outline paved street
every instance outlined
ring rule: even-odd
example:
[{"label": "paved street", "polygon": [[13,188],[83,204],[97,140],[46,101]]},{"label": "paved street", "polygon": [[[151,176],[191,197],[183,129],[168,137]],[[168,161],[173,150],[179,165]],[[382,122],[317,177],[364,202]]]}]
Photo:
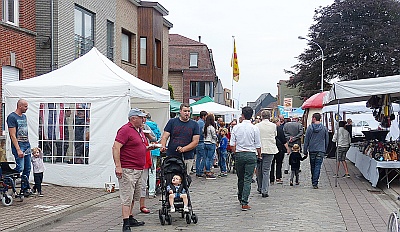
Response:
[{"label": "paved street", "polygon": [[[395,191],[400,188],[398,181],[392,185],[393,189],[382,191],[372,188],[369,182],[365,180],[354,166],[349,162],[351,178],[338,178],[338,187],[335,187],[335,180],[332,176],[334,172],[335,160],[331,159],[325,159],[321,175],[319,189],[314,190],[310,184],[309,159],[302,162],[299,186],[289,186],[289,175],[285,175],[284,185],[276,184],[271,186],[270,197],[264,198],[257,194],[255,184],[253,185],[250,203],[252,210],[245,212],[241,211],[236,194],[236,176],[232,175],[214,180],[208,180],[195,178],[191,188],[191,194],[193,209],[199,219],[199,223],[187,225],[178,213],[173,214],[173,220],[172,225],[160,226],[157,210],[162,206],[157,199],[148,199],[146,204],[153,213],[146,215],[139,212],[138,207],[135,207],[136,218],[146,222],[145,226],[138,228],[132,228],[132,231],[173,231],[180,230],[203,231],[336,231],[386,231],[386,224],[390,213],[399,207],[394,199],[399,195]],[[42,199],[38,197],[25,199],[24,202],[16,202],[10,207],[0,206],[2,214],[0,226],[0,231],[121,231],[122,224],[118,193],[107,194],[101,189],[93,189],[52,186],[44,186],[45,195]]]}]

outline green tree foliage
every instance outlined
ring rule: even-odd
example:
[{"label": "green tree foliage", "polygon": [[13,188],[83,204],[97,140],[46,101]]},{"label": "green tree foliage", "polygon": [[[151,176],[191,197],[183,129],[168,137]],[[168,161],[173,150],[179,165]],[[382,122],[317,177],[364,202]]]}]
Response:
[{"label": "green tree foliage", "polygon": [[[309,31],[308,38],[321,46],[324,52],[324,90],[328,90],[330,86],[327,82],[333,79],[346,80],[351,80],[396,75],[400,74],[400,2],[396,0],[336,0],[332,5],[322,8],[316,10],[314,17],[315,24],[310,27]],[[289,86],[294,87],[299,86],[301,95],[308,97],[319,91],[321,78],[321,52],[315,44],[308,42],[309,47],[302,54],[298,56],[299,63],[291,67],[296,71],[285,71],[291,75]]]},{"label": "green tree foliage", "polygon": [[168,89],[170,93],[170,99],[174,99],[174,92],[173,87],[169,82],[168,84]]}]

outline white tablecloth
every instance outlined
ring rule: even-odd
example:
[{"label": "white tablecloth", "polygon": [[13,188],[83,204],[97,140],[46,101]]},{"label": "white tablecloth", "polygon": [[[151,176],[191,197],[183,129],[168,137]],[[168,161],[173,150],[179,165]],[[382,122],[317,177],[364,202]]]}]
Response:
[{"label": "white tablecloth", "polygon": [[358,148],[354,147],[351,146],[346,155],[346,156],[351,162],[355,163],[355,165],[367,180],[371,183],[374,188],[377,184],[379,180],[379,169],[400,169],[400,162],[398,161],[377,161],[361,153]]}]

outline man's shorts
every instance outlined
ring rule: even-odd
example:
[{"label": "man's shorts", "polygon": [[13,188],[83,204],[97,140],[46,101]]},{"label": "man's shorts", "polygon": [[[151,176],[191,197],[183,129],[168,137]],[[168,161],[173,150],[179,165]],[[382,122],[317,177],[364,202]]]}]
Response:
[{"label": "man's shorts", "polygon": [[339,147],[337,148],[338,150],[338,161],[345,161],[347,152],[349,149],[349,147]]},{"label": "man's shorts", "polygon": [[133,200],[138,201],[140,200],[141,188],[141,178],[143,170],[137,170],[122,168],[122,178],[118,179],[120,191],[120,194],[121,204],[127,206],[131,206]]}]

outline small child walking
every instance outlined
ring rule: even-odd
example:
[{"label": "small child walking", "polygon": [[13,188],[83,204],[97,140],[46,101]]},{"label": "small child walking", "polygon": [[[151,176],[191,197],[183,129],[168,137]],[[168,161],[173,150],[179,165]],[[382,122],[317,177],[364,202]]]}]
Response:
[{"label": "small child walking", "polygon": [[219,151],[220,158],[219,156],[219,163],[221,174],[220,172],[220,177],[226,177],[227,175],[227,163],[226,165],[227,153],[228,140],[227,136],[228,130],[227,128],[220,128],[220,133],[221,137],[218,149],[219,149],[220,153]]},{"label": "small child walking", "polygon": [[299,185],[299,178],[300,162],[307,158],[307,156],[302,157],[299,151],[300,151],[300,147],[298,144],[294,144],[292,148],[292,151],[289,157],[289,163],[291,167],[291,173],[290,182],[290,186],[293,186],[293,177],[295,176],[296,185]]},{"label": "small child walking", "polygon": [[43,154],[40,148],[36,147],[34,148],[32,148],[32,156],[31,160],[33,169],[34,181],[35,183],[33,187],[33,193],[37,193],[39,197],[43,197],[41,183],[42,185],[43,177],[43,173],[45,169],[43,161]]},{"label": "small child walking", "polygon": [[182,177],[179,175],[174,175],[172,179],[172,183],[171,184],[167,186],[167,192],[169,193],[169,197],[170,211],[171,213],[175,212],[174,200],[177,199],[181,198],[183,200],[184,206],[183,211],[185,212],[189,212],[188,204],[188,200],[186,192],[186,189],[181,186],[182,182]]}]

